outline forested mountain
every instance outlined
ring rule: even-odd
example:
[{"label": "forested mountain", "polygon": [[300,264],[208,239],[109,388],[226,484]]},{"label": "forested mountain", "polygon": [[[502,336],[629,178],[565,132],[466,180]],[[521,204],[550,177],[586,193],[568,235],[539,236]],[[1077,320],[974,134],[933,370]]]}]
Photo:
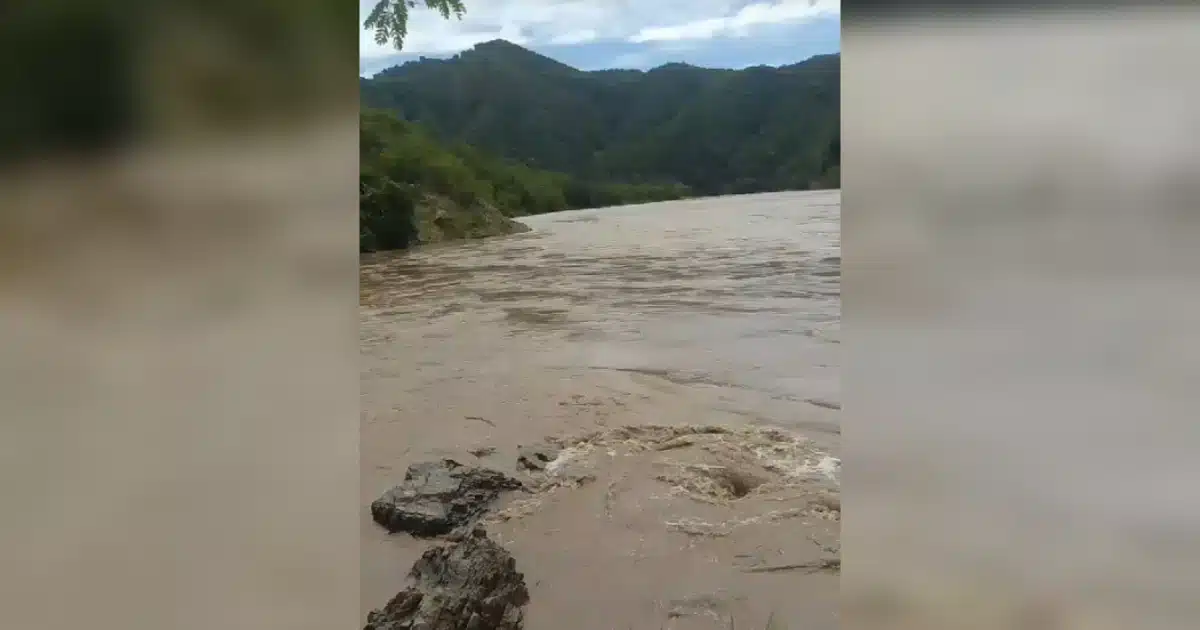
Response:
[{"label": "forested mountain", "polygon": [[471,146],[534,168],[570,174],[575,182],[682,184],[700,195],[840,186],[840,55],[821,55],[789,66],[720,70],[673,63],[648,71],[625,70],[581,71],[505,41],[496,39],[445,60],[423,58],[384,71],[360,82],[363,106],[389,110],[428,129],[440,142]]}]

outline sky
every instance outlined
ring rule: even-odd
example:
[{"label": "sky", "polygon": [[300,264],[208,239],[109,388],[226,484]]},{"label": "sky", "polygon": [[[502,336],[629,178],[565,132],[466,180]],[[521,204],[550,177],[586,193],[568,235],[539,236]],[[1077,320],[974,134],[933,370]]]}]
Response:
[{"label": "sky", "polygon": [[[374,42],[373,32],[363,30],[360,40],[360,74],[367,77],[385,68],[419,57],[447,57],[487,40],[504,39],[581,69],[627,68],[648,69],[673,61],[708,67],[739,68],[756,65],[781,65],[800,61],[814,55],[840,51],[840,0],[463,0],[467,10],[462,19],[445,19],[422,5],[410,12],[409,33],[402,52]],[[360,23],[374,5],[376,0],[360,0]]]}]

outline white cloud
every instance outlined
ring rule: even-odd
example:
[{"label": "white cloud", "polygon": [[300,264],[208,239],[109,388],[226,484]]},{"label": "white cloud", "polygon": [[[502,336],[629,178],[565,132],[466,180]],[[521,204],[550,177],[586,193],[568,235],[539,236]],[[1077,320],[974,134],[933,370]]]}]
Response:
[{"label": "white cloud", "polygon": [[747,5],[727,16],[708,18],[665,26],[644,28],[628,39],[636,43],[675,41],[695,39],[709,39],[719,36],[746,36],[754,26],[791,23],[840,14],[840,0],[780,0],[774,3],[758,2]]},{"label": "white cloud", "polygon": [[[414,54],[443,54],[461,51],[481,42],[500,38],[524,45],[555,44],[575,44],[601,40],[640,42],[662,42],[748,34],[757,26],[801,21],[817,17],[840,14],[840,0],[759,0],[749,4],[744,0],[465,0],[466,12],[462,20],[445,20],[437,13],[421,7],[411,11],[408,37],[404,52]],[[373,33],[364,30],[360,39],[360,60],[367,62],[396,54],[394,47],[374,43]],[[375,0],[360,0],[360,22],[375,4]]]}]

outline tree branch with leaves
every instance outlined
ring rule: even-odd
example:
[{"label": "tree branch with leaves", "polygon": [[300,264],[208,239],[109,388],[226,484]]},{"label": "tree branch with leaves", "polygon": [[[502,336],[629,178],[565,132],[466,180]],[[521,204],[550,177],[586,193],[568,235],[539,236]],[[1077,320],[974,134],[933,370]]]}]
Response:
[{"label": "tree branch with leaves", "polygon": [[[418,6],[418,0],[379,0],[364,22],[364,28],[374,30],[376,42],[381,45],[391,42],[398,51],[402,49],[407,33],[409,10]],[[422,0],[427,8],[438,11],[446,20],[453,16],[459,20],[466,11],[462,0]]]}]

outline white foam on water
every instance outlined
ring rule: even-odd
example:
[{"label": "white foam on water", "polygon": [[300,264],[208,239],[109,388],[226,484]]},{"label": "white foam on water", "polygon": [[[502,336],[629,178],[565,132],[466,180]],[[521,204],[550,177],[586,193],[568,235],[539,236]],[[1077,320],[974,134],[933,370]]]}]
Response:
[{"label": "white foam on water", "polygon": [[589,446],[573,446],[563,449],[552,461],[548,462],[545,468],[546,473],[552,476],[557,476],[567,466],[575,460],[585,455],[591,451],[593,447]]},{"label": "white foam on water", "polygon": [[836,482],[840,473],[841,465],[841,459],[827,455],[824,456],[814,464],[805,463],[809,472],[814,472],[819,473],[831,480]]}]

